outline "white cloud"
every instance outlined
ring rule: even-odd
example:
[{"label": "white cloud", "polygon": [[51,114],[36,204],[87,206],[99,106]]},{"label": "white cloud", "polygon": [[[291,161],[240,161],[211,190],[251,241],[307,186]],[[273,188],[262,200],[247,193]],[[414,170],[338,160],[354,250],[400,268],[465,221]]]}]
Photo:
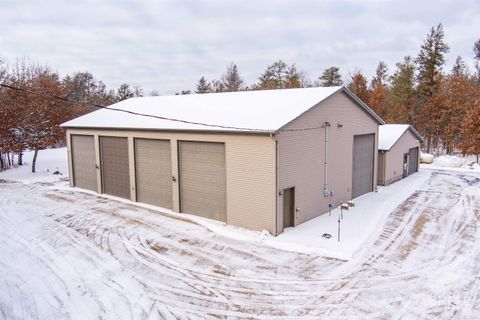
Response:
[{"label": "white cloud", "polygon": [[345,77],[356,68],[371,76],[379,60],[385,60],[391,69],[406,55],[415,56],[430,27],[441,21],[444,25],[446,39],[451,48],[448,58],[448,69],[457,55],[461,55],[472,66],[472,45],[480,36],[480,3],[474,0],[440,1],[267,1],[112,1],[48,1],[3,1],[0,16],[2,31],[0,35],[0,55],[10,61],[20,56],[27,56],[49,65],[63,74],[87,70],[106,82],[109,87],[115,87],[124,82],[143,86],[146,92],[156,89],[163,93],[171,93],[184,89],[193,89],[196,81],[203,75],[210,79],[219,77],[229,62],[235,62],[248,83],[254,82],[265,66],[280,58],[295,64],[314,78],[318,77],[325,67],[339,65]]}]

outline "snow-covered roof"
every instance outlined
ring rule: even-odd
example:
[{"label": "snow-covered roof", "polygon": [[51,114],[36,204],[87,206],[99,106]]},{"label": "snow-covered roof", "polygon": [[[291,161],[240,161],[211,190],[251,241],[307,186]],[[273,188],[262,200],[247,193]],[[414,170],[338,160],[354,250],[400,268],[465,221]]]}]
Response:
[{"label": "snow-covered roof", "polygon": [[386,124],[379,126],[379,134],[378,149],[381,150],[386,150],[386,151],[390,150],[393,145],[399,140],[406,130],[410,130],[422,143],[423,139],[418,133],[411,125],[405,124]]},{"label": "snow-covered roof", "polygon": [[[203,94],[131,98],[112,105],[105,109],[101,109],[64,123],[61,127],[78,128],[150,129],[157,130],[185,130],[274,132],[333,94],[339,91],[343,91],[350,95],[366,111],[380,123],[384,123],[379,117],[349,91],[343,87],[320,87],[316,88],[286,89],[282,90],[267,90],[236,92]],[[155,118],[155,116],[182,120],[186,121],[174,121]],[[149,117],[133,114],[128,112],[146,114],[154,116]],[[206,126],[199,123],[211,124],[216,126]],[[127,112],[122,112],[111,108],[122,110]]]}]

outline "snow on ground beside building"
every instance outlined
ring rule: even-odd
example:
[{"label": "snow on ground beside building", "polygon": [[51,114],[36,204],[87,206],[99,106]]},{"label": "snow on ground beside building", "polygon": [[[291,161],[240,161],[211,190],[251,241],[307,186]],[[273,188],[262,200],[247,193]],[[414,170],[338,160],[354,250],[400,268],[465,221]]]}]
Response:
[{"label": "snow on ground beside building", "polygon": [[480,170],[480,165],[476,161],[476,156],[465,156],[467,157],[452,155],[440,155],[442,156],[434,157],[432,165],[423,164],[421,165],[425,167],[438,168],[450,168],[467,169]]},{"label": "snow on ground beside building", "polygon": [[[428,180],[431,173],[428,169],[385,187],[378,186],[378,192],[369,193],[354,199],[355,206],[344,212],[343,217],[340,221],[340,241],[338,241],[338,218],[340,214],[339,208],[332,211],[331,215],[325,214],[304,223],[294,228],[290,228],[275,238],[268,239],[266,243],[283,249],[321,254],[324,256],[348,260],[363,244],[368,239],[376,236],[384,221],[392,211],[410,196]],[[324,233],[331,235],[330,240],[323,237]]]},{"label": "snow on ground beside building", "polygon": [[[68,180],[68,173],[67,152],[67,148],[58,148],[52,149],[40,150],[37,157],[36,168],[36,173],[31,173],[31,168],[34,152],[32,151],[28,151],[24,152],[23,159],[24,165],[6,170],[7,171],[0,172],[0,178],[8,180],[21,181],[24,183],[45,182],[53,182],[61,180]],[[57,175],[52,173],[56,171],[60,173]]]},{"label": "snow on ground beside building", "polygon": [[[276,249],[264,242],[240,241],[213,232],[184,215],[170,216],[133,204],[65,187],[65,182],[49,183],[25,183],[0,180],[0,302],[0,318],[5,319],[207,319],[216,318],[251,319],[480,319],[480,229],[477,224],[480,217],[480,172],[472,170],[461,172],[445,168],[441,170],[424,169],[406,183],[418,183],[417,190],[391,211],[386,203],[381,204],[388,213],[349,261],[328,258],[316,253],[300,253]],[[389,193],[403,192],[400,181],[371,195],[390,197]],[[365,196],[357,199],[356,209],[361,209]]]},{"label": "snow on ground beside building", "polygon": [[[340,241],[338,241],[338,219],[340,212],[338,208],[333,210],[330,216],[325,214],[306,222],[294,228],[289,228],[283,233],[276,237],[271,236],[267,231],[261,232],[252,231],[193,215],[176,213],[168,209],[160,208],[147,204],[137,203],[107,195],[101,196],[116,201],[134,204],[140,207],[163,212],[175,217],[183,217],[202,225],[217,234],[238,240],[251,242],[264,243],[273,247],[296,252],[319,254],[326,257],[348,260],[361,246],[380,227],[382,222],[394,208],[400,204],[414,192],[429,176],[429,172],[425,171],[411,176],[397,183],[387,187],[379,187],[378,192],[368,193],[354,200],[356,206],[345,212],[340,223]],[[0,178],[10,180],[21,181],[25,183],[41,182],[51,182],[68,179],[67,158],[66,148],[40,150],[37,166],[37,174],[30,173],[30,166],[33,152],[26,152],[24,158],[27,165],[0,173]],[[62,175],[52,175],[55,170],[61,171]],[[77,189],[78,192],[97,193]],[[323,237],[324,234],[328,234],[330,239]],[[62,187],[70,189],[66,183]]]},{"label": "snow on ground beside building", "polygon": [[[340,221],[340,241],[338,241],[338,218],[340,214],[340,208],[335,208],[330,214],[324,214],[293,228],[287,228],[285,232],[276,237],[270,235],[267,231],[261,232],[253,231],[225,224],[221,222],[189,214],[176,213],[171,210],[140,203],[134,203],[128,200],[106,195],[101,196],[114,201],[135,204],[136,206],[165,213],[174,217],[182,217],[195,222],[220,235],[238,240],[264,244],[277,248],[294,252],[313,253],[327,257],[348,260],[361,248],[363,243],[371,238],[376,236],[384,221],[392,211],[426,182],[429,178],[432,169],[440,169],[451,168],[462,171],[469,169],[480,170],[480,166],[474,162],[474,157],[444,156],[436,157],[431,165],[422,164],[419,172],[386,187],[379,186],[377,192],[368,193],[354,200],[355,207],[343,212],[343,217]],[[31,162],[33,158],[33,152],[25,152],[24,157],[25,165],[0,172],[0,179],[19,181],[26,183],[68,181],[67,153],[66,148],[40,150],[37,162],[37,173],[31,173]],[[90,191],[75,189],[79,192],[97,194]],[[61,187],[71,189],[66,182]],[[59,171],[61,175],[53,175],[54,171]]]},{"label": "snow on ground beside building", "polygon": [[[348,260],[361,248],[363,243],[369,239],[376,236],[384,221],[393,210],[425,183],[429,178],[431,170],[422,170],[417,173],[386,187],[379,186],[377,192],[368,193],[354,200],[356,206],[345,212],[340,222],[340,241],[338,241],[338,218],[340,214],[339,208],[332,210],[331,215],[325,214],[306,222],[294,228],[287,228],[284,232],[275,238],[267,232],[252,231],[193,215],[176,213],[168,209],[161,208],[146,204],[137,203],[107,195],[101,196],[114,201],[133,204],[139,207],[162,212],[174,217],[182,217],[195,222],[220,235],[238,240],[264,244],[277,248],[294,252],[313,253],[327,257]],[[66,148],[40,150],[37,165],[37,173],[31,173],[30,168],[33,152],[25,152],[24,159],[26,165],[8,170],[0,173],[0,179],[20,181],[25,183],[68,181],[67,154]],[[443,156],[431,166],[421,165],[425,168],[446,167],[463,167],[471,160],[449,156]],[[78,192],[97,194],[90,191],[74,189]],[[71,190],[66,182],[61,187]],[[54,175],[53,172],[58,170],[62,175]]]}]

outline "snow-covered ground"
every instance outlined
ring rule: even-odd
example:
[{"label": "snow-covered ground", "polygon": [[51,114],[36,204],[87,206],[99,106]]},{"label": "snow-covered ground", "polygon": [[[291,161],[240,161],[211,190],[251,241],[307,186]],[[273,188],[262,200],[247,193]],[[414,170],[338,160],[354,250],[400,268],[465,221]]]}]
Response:
[{"label": "snow-covered ground", "polygon": [[476,156],[469,156],[465,157],[445,155],[440,155],[442,156],[435,157],[433,163],[429,165],[427,164],[421,164],[425,167],[436,168],[454,168],[461,169],[480,170],[480,165],[476,161]]},{"label": "snow-covered ground", "polygon": [[[480,170],[423,169],[403,181],[356,199],[356,207],[344,214],[341,243],[336,240],[337,212],[317,218],[274,238],[263,233],[248,231],[181,214],[163,213],[153,208],[115,200],[70,188],[64,179],[66,175],[65,149],[39,153],[39,174],[31,175],[27,166],[0,173],[0,231],[0,319],[99,319],[211,318],[216,317],[286,319],[290,318],[375,319],[430,319],[435,318],[480,319],[480,230],[477,226],[480,218]],[[333,235],[328,241],[320,237],[327,232]],[[64,176],[50,174],[57,167]]]},{"label": "snow-covered ground", "polygon": [[[135,203],[139,207],[160,211],[176,217],[180,217],[202,225],[217,234],[238,240],[266,244],[276,248],[297,252],[318,254],[327,257],[348,260],[375,231],[393,209],[410,196],[429,176],[428,172],[422,172],[386,188],[379,187],[378,192],[370,193],[355,199],[355,207],[344,213],[340,223],[340,241],[338,241],[338,219],[341,212],[338,208],[332,211],[331,215],[325,214],[294,228],[287,229],[279,237],[273,237],[267,232],[255,232],[232,226],[216,221],[192,215],[180,214],[164,209],[145,204]],[[28,183],[41,182],[67,181],[68,177],[66,148],[44,150],[39,153],[39,161],[36,174],[32,174],[30,168],[33,152],[26,152],[24,158],[27,165],[0,173],[0,178]],[[106,198],[129,203],[130,201],[102,195]],[[61,175],[53,175],[53,171],[60,171]],[[66,183],[56,187],[64,187],[69,189]],[[330,235],[329,239],[323,237],[324,233]]]},{"label": "snow-covered ground", "polygon": [[[67,148],[54,149],[40,150],[37,157],[36,170],[35,174],[31,174],[31,165],[34,152],[30,151],[25,152],[23,157],[24,165],[19,167],[13,168],[0,173],[0,179],[5,179],[18,181],[22,181],[23,183],[44,182],[53,182],[61,180],[68,180],[68,173],[67,152]],[[52,174],[57,171],[61,174],[57,175]]]}]

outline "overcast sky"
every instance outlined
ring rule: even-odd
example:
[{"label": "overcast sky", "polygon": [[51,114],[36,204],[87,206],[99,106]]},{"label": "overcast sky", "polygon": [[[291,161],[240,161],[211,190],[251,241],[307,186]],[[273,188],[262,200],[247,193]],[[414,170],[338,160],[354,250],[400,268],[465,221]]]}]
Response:
[{"label": "overcast sky", "polygon": [[362,0],[358,1],[269,1],[263,0],[223,1],[219,0],[195,1],[54,1],[0,0],[0,57],[12,61],[21,56],[26,56],[42,64],[47,64],[63,75],[77,71],[89,71],[113,89],[123,82],[142,86],[147,93],[154,89],[165,95],[186,89],[194,89],[196,81],[204,74],[208,79],[219,78],[231,61],[237,64],[242,76],[248,84],[255,82],[259,74],[269,64],[279,59],[292,63],[314,80],[326,68],[333,65],[340,67],[345,80],[356,68],[371,77],[379,60],[385,61],[392,72],[397,62],[407,55],[417,56],[421,44],[432,25],[442,22],[450,49],[447,59],[447,69],[451,67],[457,55],[461,55],[473,69],[473,42],[480,38],[480,0],[432,1],[415,0],[393,1]]}]

